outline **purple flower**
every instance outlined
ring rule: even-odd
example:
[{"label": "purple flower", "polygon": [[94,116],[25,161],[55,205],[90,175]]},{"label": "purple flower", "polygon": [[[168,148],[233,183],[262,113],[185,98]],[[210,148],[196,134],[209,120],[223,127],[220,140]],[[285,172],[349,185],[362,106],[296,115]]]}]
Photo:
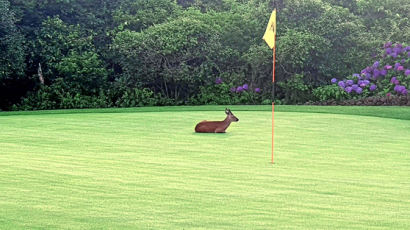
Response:
[{"label": "purple flower", "polygon": [[352,87],[348,86],[350,87],[346,87],[345,90],[347,93],[351,93],[352,89]]},{"label": "purple flower", "polygon": [[215,81],[216,84],[222,84],[223,81],[222,80],[219,76]]},{"label": "purple flower", "polygon": [[243,91],[243,87],[241,86],[239,86],[236,88],[236,92],[239,93]]},{"label": "purple flower", "polygon": [[366,67],[366,72],[370,73],[372,70],[372,68],[370,67]]},{"label": "purple flower", "polygon": [[404,69],[404,67],[400,65],[400,66],[397,67],[398,72],[399,71],[403,71]]},{"label": "purple flower", "polygon": [[393,83],[398,79],[396,77],[392,77],[390,81],[392,83]]},{"label": "purple flower", "polygon": [[395,80],[394,83],[395,85],[399,85],[400,83],[400,81],[399,80]]},{"label": "purple flower", "polygon": [[407,56],[410,58],[410,53],[409,51]]},{"label": "purple flower", "polygon": [[410,46],[406,46],[404,49],[404,51],[410,51]]},{"label": "purple flower", "polygon": [[331,81],[332,84],[334,84],[338,81],[337,80],[336,78],[332,78]]},{"label": "purple flower", "polygon": [[365,76],[366,79],[370,79],[372,75],[370,73],[366,73]]},{"label": "purple flower", "polygon": [[403,45],[401,43],[397,43],[396,46],[396,48],[403,48]]},{"label": "purple flower", "polygon": [[353,85],[354,81],[352,80],[348,80],[347,79],[346,84],[350,86]]},{"label": "purple flower", "polygon": [[377,62],[374,62],[373,67],[375,68],[379,67],[380,62],[379,61],[375,61]]},{"label": "purple flower", "polygon": [[351,75],[355,78],[361,79],[360,74],[354,73],[356,74]]},{"label": "purple flower", "polygon": [[392,68],[392,66],[390,65],[385,65],[384,69],[385,68],[387,70],[393,69]]},{"label": "purple flower", "polygon": [[236,92],[236,87],[231,87],[230,90],[232,92]]},{"label": "purple flower", "polygon": [[397,69],[400,65],[400,63],[395,63],[394,68],[394,69],[398,70]]},{"label": "purple flower", "polygon": [[362,88],[364,88],[366,85],[367,84],[361,83],[360,86]]},{"label": "purple flower", "polygon": [[386,54],[390,55],[392,53],[392,49],[390,48],[388,48],[385,50]]},{"label": "purple flower", "polygon": [[260,88],[256,88],[253,90],[257,93],[260,93],[261,91],[261,89]]},{"label": "purple flower", "polygon": [[370,81],[369,80],[365,80],[362,82],[366,85],[370,84]]},{"label": "purple flower", "polygon": [[388,48],[392,46],[392,42],[387,42],[384,44],[384,48]]},{"label": "purple flower", "polygon": [[397,85],[394,87],[394,91],[398,92],[396,93],[400,93],[407,88],[404,87],[406,86]]},{"label": "purple flower", "polygon": [[387,93],[386,96],[389,97],[391,96],[391,93]]},{"label": "purple flower", "polygon": [[402,48],[398,47],[394,47],[396,48],[393,48],[393,53],[400,54],[402,52]]},{"label": "purple flower", "polygon": [[387,75],[387,70],[384,69],[380,71],[380,75],[385,76]]},{"label": "purple flower", "polygon": [[360,87],[356,84],[353,84],[352,87],[353,90],[358,90],[356,89]]},{"label": "purple flower", "polygon": [[404,88],[401,92],[403,95],[407,95],[408,94],[408,90]]},{"label": "purple flower", "polygon": [[243,90],[248,90],[249,86],[248,88],[248,84],[245,84],[242,86]]},{"label": "purple flower", "polygon": [[394,58],[397,58],[398,54],[394,52],[390,55],[390,56]]},{"label": "purple flower", "polygon": [[401,86],[399,87],[398,88],[398,93],[404,94],[405,91],[407,94],[407,90],[405,86]]},{"label": "purple flower", "polygon": [[339,81],[338,84],[339,87],[344,88],[345,88],[345,83],[343,81]]},{"label": "purple flower", "polygon": [[406,76],[410,75],[410,69],[406,69],[404,73]]},{"label": "purple flower", "polygon": [[363,90],[363,89],[359,87],[360,88],[358,88],[355,90],[357,94],[361,94]]},{"label": "purple flower", "polygon": [[400,63],[403,64],[405,63],[405,59],[402,59]]},{"label": "purple flower", "polygon": [[372,68],[368,67],[364,68],[366,69],[361,70],[361,74],[363,74],[370,73],[372,70]]},{"label": "purple flower", "polygon": [[370,91],[373,91],[377,89],[377,86],[374,84],[373,83],[370,87]]},{"label": "purple flower", "polygon": [[381,72],[377,69],[375,69],[373,73],[373,77],[375,78],[379,77],[380,73]]}]

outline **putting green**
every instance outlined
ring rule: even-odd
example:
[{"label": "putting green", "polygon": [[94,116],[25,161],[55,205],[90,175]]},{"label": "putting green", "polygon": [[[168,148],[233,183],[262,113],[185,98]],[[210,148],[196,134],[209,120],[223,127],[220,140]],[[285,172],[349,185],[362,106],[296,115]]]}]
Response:
[{"label": "putting green", "polygon": [[0,229],[364,229],[410,229],[410,120],[341,114],[302,112],[279,112],[275,113],[275,165],[270,165],[271,141],[271,113],[267,111],[242,111],[237,107],[231,111],[241,120],[229,127],[226,134],[198,134],[193,131],[196,122],[203,120],[219,120],[224,118],[224,111],[188,111],[136,112],[108,113],[38,114],[0,116]]}]

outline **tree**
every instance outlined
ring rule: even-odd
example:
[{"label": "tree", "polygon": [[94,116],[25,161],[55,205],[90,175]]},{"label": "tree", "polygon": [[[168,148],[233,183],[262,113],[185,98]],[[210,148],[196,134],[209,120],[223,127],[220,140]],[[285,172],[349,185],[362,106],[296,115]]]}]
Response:
[{"label": "tree", "polygon": [[16,20],[14,16],[14,13],[10,10],[10,6],[8,0],[0,0],[0,48],[0,79],[8,78],[12,78],[18,76],[22,76],[24,72],[25,65],[24,60],[25,56],[23,43],[24,39],[20,32],[17,28],[15,24]]},{"label": "tree", "polygon": [[88,33],[78,26],[68,25],[57,17],[50,18],[43,22],[35,47],[36,47],[37,59],[42,64],[44,71],[44,76],[47,84],[52,85],[56,79],[61,78],[75,91],[84,95],[92,95],[96,93],[98,89],[103,87],[107,80],[108,73],[93,44],[93,34]]},{"label": "tree", "polygon": [[123,77],[127,78],[127,82],[133,86],[141,86],[150,87],[162,92],[163,94],[176,100],[187,97],[194,91],[196,86],[201,83],[212,77],[217,69],[216,62],[222,49],[220,45],[219,36],[220,32],[219,27],[213,27],[202,21],[190,18],[183,17],[172,21],[151,27],[141,32],[135,32],[126,30],[117,34],[114,40],[113,49],[118,55],[117,61],[122,67],[124,71]]},{"label": "tree", "polygon": [[23,95],[27,89],[28,85],[27,79],[21,79],[24,77],[25,63],[24,37],[22,35],[15,25],[16,20],[13,11],[10,10],[10,5],[8,0],[0,0],[0,109],[6,109],[19,99]]},{"label": "tree", "polygon": [[180,8],[175,1],[163,0],[154,0],[156,1],[148,0],[126,0],[122,1],[119,7],[114,14],[114,18],[115,22],[119,25],[121,29],[128,29],[134,31],[141,31],[150,27],[151,26],[162,23],[168,21],[176,16],[180,13]]}]

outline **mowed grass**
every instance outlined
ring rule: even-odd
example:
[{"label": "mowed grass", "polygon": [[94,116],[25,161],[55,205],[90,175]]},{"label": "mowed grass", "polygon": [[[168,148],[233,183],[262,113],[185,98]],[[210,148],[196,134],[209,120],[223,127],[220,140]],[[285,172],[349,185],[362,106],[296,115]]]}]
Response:
[{"label": "mowed grass", "polygon": [[[410,120],[388,118],[388,111],[383,109],[385,118],[371,116],[371,108],[362,107],[358,113],[366,116],[312,112],[312,107],[286,107],[289,112],[279,109],[275,114],[275,165],[270,164],[271,144],[271,112],[265,107],[255,107],[250,111],[233,106],[232,111],[241,120],[229,127],[226,134],[197,134],[193,132],[195,124],[202,120],[222,120],[225,116],[223,110],[201,109],[165,109],[156,112],[132,110],[117,113],[90,111],[83,113],[18,113],[0,117],[0,229],[410,229]],[[409,109],[399,108],[401,112],[410,113]],[[392,117],[398,117],[392,107]]]}]

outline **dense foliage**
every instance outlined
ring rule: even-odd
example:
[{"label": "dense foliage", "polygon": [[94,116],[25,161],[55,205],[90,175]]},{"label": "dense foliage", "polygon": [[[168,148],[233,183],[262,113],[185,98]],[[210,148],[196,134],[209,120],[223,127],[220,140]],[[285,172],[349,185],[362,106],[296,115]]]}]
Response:
[{"label": "dense foliage", "polygon": [[[410,41],[410,3],[406,0],[386,0],[355,1],[313,0],[309,1],[289,0],[195,0],[155,0],[121,0],[117,1],[99,0],[41,1],[33,0],[0,0],[0,110],[105,107],[121,107],[155,105],[206,104],[252,104],[269,103],[271,99],[272,53],[261,38],[273,7],[278,9],[276,88],[276,99],[278,103],[303,103],[309,100],[341,99],[357,96],[340,90],[337,85],[324,86],[333,78],[343,79],[379,58],[380,65],[394,65],[393,61],[378,57],[378,49],[387,41],[400,44]],[[384,92],[388,89],[390,93],[403,94],[403,88],[395,89],[387,80],[367,84],[360,96]],[[409,88],[408,77],[404,73],[396,77],[402,87]],[[371,84],[375,84],[378,90],[370,91]],[[409,68],[407,58],[402,68]]]}]

